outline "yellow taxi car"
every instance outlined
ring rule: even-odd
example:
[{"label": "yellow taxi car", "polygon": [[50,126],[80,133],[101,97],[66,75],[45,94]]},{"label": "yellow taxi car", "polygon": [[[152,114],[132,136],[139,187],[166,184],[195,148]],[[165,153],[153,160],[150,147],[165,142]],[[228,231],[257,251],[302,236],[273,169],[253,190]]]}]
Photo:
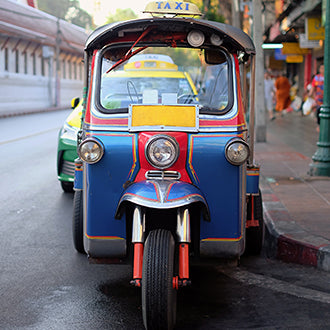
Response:
[{"label": "yellow taxi car", "polygon": [[[115,108],[121,108],[126,109],[132,103],[145,103],[182,104],[195,103],[197,100],[197,91],[194,83],[190,75],[186,72],[180,71],[170,56],[162,54],[144,54],[134,56],[134,60],[130,60],[127,64],[123,66],[123,70],[118,70],[107,77],[107,68],[105,67],[104,77],[105,77],[101,92],[101,99],[102,106],[110,111]],[[73,110],[66,120],[59,133],[57,155],[57,169],[58,179],[64,192],[73,192],[75,161],[77,157],[77,134],[80,128],[81,123],[82,105],[82,100],[76,98],[72,100]],[[111,93],[106,92],[111,89]]]}]

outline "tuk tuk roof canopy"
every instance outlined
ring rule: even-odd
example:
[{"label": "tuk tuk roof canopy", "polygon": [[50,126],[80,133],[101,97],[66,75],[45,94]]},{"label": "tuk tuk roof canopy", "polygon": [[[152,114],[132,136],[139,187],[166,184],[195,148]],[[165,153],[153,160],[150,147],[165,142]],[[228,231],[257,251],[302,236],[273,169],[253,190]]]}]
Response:
[{"label": "tuk tuk roof canopy", "polygon": [[[115,42],[133,42],[139,38],[148,29],[150,29],[150,34],[154,33],[158,37],[153,39],[147,34],[140,41],[141,43],[154,41],[154,43],[159,42],[177,44],[179,45],[183,38],[192,30],[199,30],[207,36],[205,43],[214,34],[218,35],[222,40],[221,46],[227,48],[229,52],[241,51],[251,55],[255,54],[255,48],[252,40],[245,32],[235,27],[222,23],[199,19],[191,18],[178,18],[150,18],[138,19],[113,23],[100,27],[90,34],[85,45],[85,51],[89,51],[94,49],[98,49]],[[175,39],[174,35],[178,36],[181,35],[179,39]],[[187,45],[188,43],[185,39]]]}]

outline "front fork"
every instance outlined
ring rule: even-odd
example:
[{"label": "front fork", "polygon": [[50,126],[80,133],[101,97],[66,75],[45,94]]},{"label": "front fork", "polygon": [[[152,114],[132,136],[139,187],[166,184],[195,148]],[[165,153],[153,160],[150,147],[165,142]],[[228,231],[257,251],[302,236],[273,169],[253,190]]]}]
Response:
[{"label": "front fork", "polygon": [[[179,275],[174,277],[173,278],[173,287],[176,289],[190,284],[189,275],[189,243],[191,242],[190,223],[190,217],[189,210],[185,208],[179,208],[177,211],[177,217],[176,240],[179,244]],[[145,237],[145,214],[143,210],[140,206],[136,206],[133,213],[132,241],[134,248],[133,271],[133,279],[130,283],[139,287],[141,286],[143,259],[143,252]]]}]

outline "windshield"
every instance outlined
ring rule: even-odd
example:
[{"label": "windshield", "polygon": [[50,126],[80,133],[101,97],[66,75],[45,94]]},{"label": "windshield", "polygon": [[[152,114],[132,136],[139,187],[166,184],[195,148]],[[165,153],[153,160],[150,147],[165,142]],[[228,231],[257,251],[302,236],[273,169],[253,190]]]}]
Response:
[{"label": "windshield", "polygon": [[123,56],[119,57],[117,49],[109,49],[103,53],[99,100],[103,112],[115,113],[120,110],[125,112],[131,104],[143,104],[150,105],[154,104],[171,105],[198,105],[201,111],[210,112],[221,115],[229,106],[229,100],[231,96],[229,92],[229,63],[226,56],[221,56],[223,63],[211,65],[205,62],[203,51],[198,49],[164,48],[149,47],[122,63],[118,62]]}]

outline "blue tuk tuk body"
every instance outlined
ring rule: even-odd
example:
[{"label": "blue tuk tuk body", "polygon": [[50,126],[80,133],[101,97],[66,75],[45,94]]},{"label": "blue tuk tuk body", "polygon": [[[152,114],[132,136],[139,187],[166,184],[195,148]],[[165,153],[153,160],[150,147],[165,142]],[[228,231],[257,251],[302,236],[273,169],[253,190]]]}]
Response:
[{"label": "blue tuk tuk body", "polygon": [[[224,24],[191,18],[154,17],[110,24],[96,30],[86,42],[85,110],[80,135],[75,175],[74,224],[74,242],[77,250],[88,255],[92,262],[125,260],[133,254],[133,284],[142,288],[143,323],[150,329],[164,316],[166,320],[166,328],[172,328],[175,322],[175,311],[172,306],[176,296],[172,291],[189,284],[189,263],[191,258],[200,256],[239,259],[248,244],[258,252],[262,243],[262,206],[258,185],[259,169],[253,162],[253,135],[247,127],[245,102],[241,88],[241,68],[254,54],[254,47],[250,38],[240,30]],[[189,61],[200,61],[202,70],[187,68],[181,70],[166,57],[157,55],[157,47],[167,54],[168,48],[178,49],[199,50],[195,57],[189,55]],[[153,297],[156,291],[169,298],[165,303],[170,311],[159,306],[159,313],[150,312],[157,304]],[[154,273],[164,273],[158,287],[154,287]],[[182,92],[168,88],[174,81]],[[135,62],[133,57],[139,54],[143,54]],[[155,260],[168,260],[155,263]]]},{"label": "blue tuk tuk body", "polygon": [[[127,234],[126,221],[122,215],[123,203],[130,202],[147,207],[159,209],[169,209],[181,207],[194,203],[198,203],[203,211],[199,222],[200,226],[200,253],[208,256],[239,257],[244,251],[246,188],[246,166],[237,167],[229,164],[225,157],[225,146],[232,138],[244,136],[244,133],[232,134],[224,133],[188,134],[190,153],[187,157],[186,171],[191,179],[191,183],[168,180],[146,180],[135,182],[134,180],[140,169],[138,154],[138,133],[133,134],[103,133],[90,131],[90,135],[98,139],[105,146],[105,155],[99,163],[84,166],[84,205],[88,206],[85,211],[85,248],[90,257],[126,257]],[[125,182],[130,182],[129,186],[125,189]]]}]

